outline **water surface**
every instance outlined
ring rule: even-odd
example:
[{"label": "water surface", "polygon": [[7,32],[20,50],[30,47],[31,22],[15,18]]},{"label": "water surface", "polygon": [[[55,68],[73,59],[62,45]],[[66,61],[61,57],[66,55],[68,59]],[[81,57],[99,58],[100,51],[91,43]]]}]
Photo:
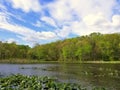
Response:
[{"label": "water surface", "polygon": [[14,74],[18,74],[30,75],[47,76],[54,77],[58,79],[59,81],[63,82],[78,83],[82,85],[82,87],[87,87],[89,89],[96,86],[99,87],[104,87],[108,89],[109,90],[120,90],[120,64],[60,64],[56,63],[58,64],[0,64],[0,74],[5,76],[7,75]]}]

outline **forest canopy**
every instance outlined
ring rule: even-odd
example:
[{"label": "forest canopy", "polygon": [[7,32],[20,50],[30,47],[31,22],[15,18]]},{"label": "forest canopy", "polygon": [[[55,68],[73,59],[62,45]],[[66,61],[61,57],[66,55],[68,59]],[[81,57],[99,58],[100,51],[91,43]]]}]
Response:
[{"label": "forest canopy", "polygon": [[107,34],[95,33],[91,33],[90,35],[82,36],[74,38],[69,39],[61,40],[54,42],[42,45],[37,45],[32,48],[26,45],[17,45],[17,44],[13,42],[14,43],[9,43],[0,41],[0,60],[10,59],[14,58],[25,59],[31,60],[30,59],[34,60],[49,61],[72,61],[70,60],[77,61],[100,61],[116,61],[120,60],[120,33]]}]

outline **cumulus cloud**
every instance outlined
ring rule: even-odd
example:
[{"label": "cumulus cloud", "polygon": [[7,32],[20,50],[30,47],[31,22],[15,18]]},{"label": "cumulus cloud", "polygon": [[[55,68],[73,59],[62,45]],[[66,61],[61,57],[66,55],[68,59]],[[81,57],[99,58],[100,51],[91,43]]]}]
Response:
[{"label": "cumulus cloud", "polygon": [[[42,5],[41,5],[39,0],[5,0],[8,1],[12,4],[12,7],[16,9],[20,9],[24,11],[24,12],[28,12],[32,11],[38,14],[38,13],[42,14],[38,20],[37,19],[35,24],[31,24],[37,27],[41,27],[44,23],[48,24],[51,26],[55,27],[56,30],[46,32],[43,30],[40,32],[38,32],[34,30],[11,22],[9,16],[13,15],[6,12],[4,12],[5,10],[6,8],[2,5],[0,5],[0,8],[2,8],[3,12],[1,13],[0,14],[0,28],[16,33],[21,38],[26,41],[30,41],[30,42],[42,40],[48,40],[58,38],[65,38],[69,36],[70,34],[83,35],[87,35],[93,32],[108,33],[120,32],[120,9],[119,11],[120,6],[118,5],[117,0],[110,0],[107,2],[104,0],[60,0],[55,0],[50,3],[49,3]],[[117,10],[118,13],[114,13],[113,9]],[[46,11],[47,13],[49,15],[46,15]]]},{"label": "cumulus cloud", "polygon": [[25,12],[27,12],[32,11],[37,12],[41,11],[41,4],[40,6],[39,0],[33,0],[35,1],[31,0],[7,0],[12,3],[13,8],[17,9],[21,9]]},{"label": "cumulus cloud", "polygon": [[119,20],[120,15],[113,15],[111,18],[112,20],[107,19],[103,14],[98,13],[98,14],[95,15],[93,14],[88,15],[84,17],[82,21],[78,22],[80,21],[76,21],[72,22],[70,26],[68,26],[72,29],[72,33],[79,35],[87,35],[93,32],[107,33],[111,33],[120,32],[120,18]]},{"label": "cumulus cloud", "polygon": [[112,25],[116,27],[120,27],[120,15],[114,15],[112,18]]},{"label": "cumulus cloud", "polygon": [[56,30],[58,37],[63,38],[64,38],[68,37],[71,32],[71,28],[67,26],[65,26],[60,29]]},{"label": "cumulus cloud", "polygon": [[96,25],[102,23],[106,21],[105,19],[106,19],[102,13],[98,13],[96,14],[89,14],[84,17],[83,20],[86,25]]},{"label": "cumulus cloud", "polygon": [[76,15],[80,18],[85,16],[86,15],[90,14],[91,13],[103,12],[109,15],[111,15],[111,10],[115,3],[116,3],[115,0],[108,0],[110,1],[106,3],[106,1],[104,0],[79,0],[73,1],[75,0],[68,0],[70,1],[66,0],[56,0],[55,2],[49,5],[48,6],[51,16],[58,20],[68,20],[73,19],[73,16]]},{"label": "cumulus cloud", "polygon": [[69,25],[67,26],[62,26],[64,27],[59,30],[57,30],[58,36],[62,37],[63,38],[67,37],[68,35],[69,37],[69,34],[73,33],[77,35],[87,35],[91,33],[96,32],[105,33],[103,34],[107,33],[111,33],[120,32],[120,15],[113,15],[111,18],[112,20],[107,19],[103,14],[99,13],[95,15],[93,14],[88,15],[83,18],[83,20],[79,21],[73,21],[69,22]]},{"label": "cumulus cloud", "polygon": [[117,5],[117,1],[115,0],[108,0],[110,1],[106,3],[106,1],[104,0],[75,0],[77,1],[71,0],[57,0],[49,5],[48,6],[49,12],[51,16],[61,27],[58,30],[57,28],[58,32],[59,30],[58,35],[62,37],[66,37],[71,33],[73,33],[77,35],[85,35],[89,34],[93,32],[109,33],[116,32],[120,32],[120,26],[119,28],[120,21],[119,17],[120,15],[114,15],[113,10],[113,8]]},{"label": "cumulus cloud", "polygon": [[[110,1],[106,3],[106,1],[104,0],[75,0],[77,1],[71,0],[58,0],[51,2],[53,3],[48,3],[47,5],[41,6],[38,0],[35,0],[34,2],[31,0],[21,0],[15,1],[17,0],[11,0],[12,4],[14,8],[19,8],[26,12],[33,11],[40,11],[42,7],[43,8],[47,8],[48,11],[50,15],[50,17],[48,16],[44,16],[40,17],[41,20],[50,25],[57,28],[55,31],[59,37],[65,38],[65,37],[69,36],[70,33],[73,33],[77,35],[84,35],[89,34],[93,32],[109,33],[112,32],[118,32],[120,31],[119,24],[119,15],[113,15],[113,9],[115,6],[116,4],[118,7],[116,0],[108,0]],[[41,24],[38,20],[35,25],[34,23],[34,26],[40,27],[41,25]]]},{"label": "cumulus cloud", "polygon": [[72,17],[71,13],[72,15],[71,10],[67,4],[66,0],[57,0],[53,3],[50,3],[48,6],[49,12],[53,18],[60,22],[61,21],[70,20],[72,18],[71,15]]},{"label": "cumulus cloud", "polygon": [[30,42],[28,41],[33,42],[35,42],[41,40],[45,40],[56,39],[56,34],[55,33],[50,31],[46,32],[44,31],[38,32],[36,31],[23,26],[18,25],[11,22],[9,22],[9,17],[8,16],[3,14],[4,13],[0,13],[0,28],[11,32],[15,33],[24,40]]}]

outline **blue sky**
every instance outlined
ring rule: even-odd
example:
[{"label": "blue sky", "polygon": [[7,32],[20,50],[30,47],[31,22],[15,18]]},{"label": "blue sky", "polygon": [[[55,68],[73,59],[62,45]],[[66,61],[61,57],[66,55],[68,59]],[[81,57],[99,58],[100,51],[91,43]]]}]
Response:
[{"label": "blue sky", "polygon": [[83,35],[87,35],[93,32],[108,33],[113,33],[120,32],[120,0],[108,0],[110,1],[102,0],[0,0],[0,41],[6,42],[5,41],[9,42],[9,43],[14,41],[19,44],[23,44],[32,46],[37,43],[42,44],[52,42],[58,40],[74,37]]}]

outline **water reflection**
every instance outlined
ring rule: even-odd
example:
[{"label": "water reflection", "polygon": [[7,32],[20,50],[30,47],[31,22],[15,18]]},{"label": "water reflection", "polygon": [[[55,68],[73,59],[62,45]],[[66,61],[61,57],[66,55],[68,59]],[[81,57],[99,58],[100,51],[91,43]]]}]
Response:
[{"label": "water reflection", "polygon": [[119,87],[120,79],[120,65],[118,64],[0,64],[0,73],[3,75],[17,74],[18,73],[26,75],[32,75],[47,76],[59,78],[57,79],[62,82],[78,83],[85,87],[89,88],[95,86],[102,86],[108,88],[110,90],[120,90],[120,85]]}]

